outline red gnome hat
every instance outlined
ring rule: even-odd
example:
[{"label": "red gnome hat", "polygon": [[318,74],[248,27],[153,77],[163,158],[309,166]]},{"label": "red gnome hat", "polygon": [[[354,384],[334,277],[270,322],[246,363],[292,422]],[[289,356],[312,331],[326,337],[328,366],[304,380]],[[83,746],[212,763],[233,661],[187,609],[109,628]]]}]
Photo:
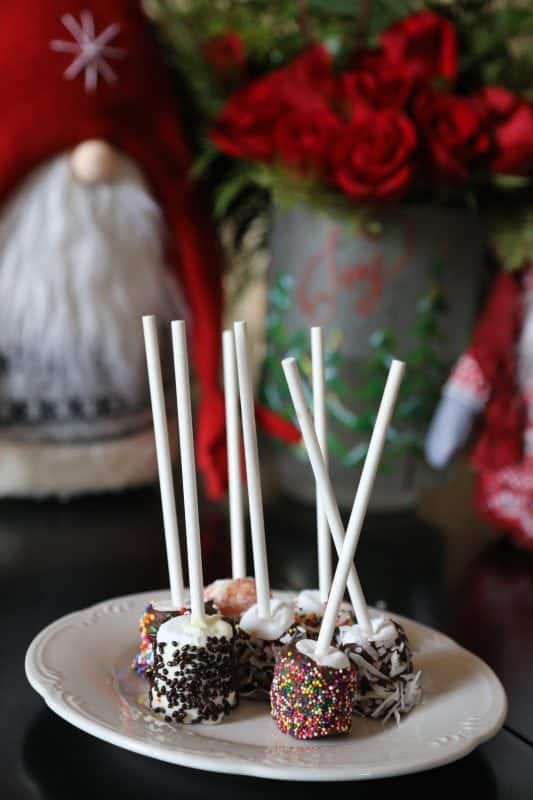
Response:
[{"label": "red gnome hat", "polygon": [[198,465],[203,472],[210,496],[219,496],[224,490],[225,479],[223,399],[219,390],[219,365],[222,298],[220,260],[215,234],[211,231],[189,178],[190,159],[177,116],[169,81],[147,22],[135,0],[17,0],[0,6],[0,91],[4,99],[0,143],[0,204],[20,180],[41,162],[88,139],[99,138],[107,140],[135,160],[142,169],[165,216],[169,234],[168,261],[178,278],[192,317],[192,355],[201,390],[197,442]]}]

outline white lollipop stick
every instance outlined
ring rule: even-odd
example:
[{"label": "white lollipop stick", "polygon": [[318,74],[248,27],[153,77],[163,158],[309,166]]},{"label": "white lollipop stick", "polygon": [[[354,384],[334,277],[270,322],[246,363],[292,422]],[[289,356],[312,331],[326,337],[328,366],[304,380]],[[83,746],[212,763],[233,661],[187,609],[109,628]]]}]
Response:
[{"label": "white lollipop stick", "polygon": [[185,323],[182,319],[171,323],[174,364],[176,383],[177,405],[184,502],[191,608],[191,616],[193,621],[200,624],[205,620],[203,578],[197,491],[193,433],[188,360]]},{"label": "white lollipop stick", "polygon": [[142,318],[153,421],[162,508],[164,532],[172,605],[175,609],[185,606],[185,595],[174,489],[163,384],[156,321],[155,316],[149,315]]},{"label": "white lollipop stick", "polygon": [[270,591],[264,523],[257,439],[251,371],[250,372],[246,322],[241,321],[234,324],[238,379],[240,398],[246,471],[248,490],[251,533],[259,618],[269,619],[271,615],[270,600]]},{"label": "white lollipop stick", "polygon": [[[282,363],[293,405],[295,409],[304,442],[317,484],[321,494],[323,505],[338,555],[340,556],[343,547],[345,535],[344,528],[327,469],[314,428],[310,412],[305,397],[302,383],[297,365],[294,358],[287,358]],[[352,562],[347,581],[348,593],[358,621],[362,628],[368,629],[370,625],[367,607],[362,588],[355,567]]]},{"label": "white lollipop stick", "polygon": [[[311,336],[312,385],[313,393],[313,411],[314,423],[317,439],[321,449],[326,467],[328,463],[327,440],[327,421],[325,395],[324,353],[322,327],[311,327]],[[327,602],[331,585],[332,573],[331,543],[327,519],[318,485],[316,484],[317,543],[319,590],[320,598],[323,603]]]},{"label": "white lollipop stick", "polygon": [[243,508],[243,497],[241,471],[239,407],[234,336],[232,330],[225,330],[223,334],[223,369],[224,383],[228,473],[232,576],[235,579],[246,577],[246,559]]},{"label": "white lollipop stick", "polygon": [[317,643],[317,653],[326,653],[332,641],[337,616],[345,589],[347,577],[354,558],[355,552],[372,491],[386,438],[388,427],[393,414],[405,367],[404,362],[393,360],[390,369],[363,467],[342,550],[334,577],[329,598]]}]

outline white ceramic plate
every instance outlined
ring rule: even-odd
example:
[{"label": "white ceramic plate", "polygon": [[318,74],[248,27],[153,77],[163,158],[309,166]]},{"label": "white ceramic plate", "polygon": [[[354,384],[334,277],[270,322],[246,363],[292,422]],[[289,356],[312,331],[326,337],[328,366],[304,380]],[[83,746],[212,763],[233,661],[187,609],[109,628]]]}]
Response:
[{"label": "white ceramic plate", "polygon": [[[351,737],[303,742],[280,733],[270,717],[267,703],[246,701],[221,724],[188,726],[168,724],[146,709],[146,682],[128,669],[136,647],[138,619],[148,601],[170,601],[166,592],[153,592],[113,599],[64,617],[44,629],[34,640],[27,651],[25,666],[29,682],[54,712],[79,728],[103,740],[141,754],[180,765],[212,771],[290,780],[321,781],[366,779],[398,775],[432,768],[460,758],[497,733],[503,723],[507,706],[504,690],[496,676],[484,662],[440,633],[402,617],[395,617],[404,625],[416,654],[416,667],[423,670],[424,701],[398,726],[355,718]],[[280,597],[292,598],[293,594],[277,592]]]}]

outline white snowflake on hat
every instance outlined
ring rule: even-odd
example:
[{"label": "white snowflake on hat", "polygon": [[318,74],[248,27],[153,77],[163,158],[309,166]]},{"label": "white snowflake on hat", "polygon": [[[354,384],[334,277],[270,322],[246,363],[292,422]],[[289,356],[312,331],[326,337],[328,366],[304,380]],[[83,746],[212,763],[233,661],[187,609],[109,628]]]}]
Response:
[{"label": "white snowflake on hat", "polygon": [[96,35],[95,22],[92,13],[86,9],[81,12],[79,23],[72,14],[67,14],[62,17],[62,23],[71,34],[74,41],[54,40],[50,42],[51,49],[57,52],[70,53],[74,55],[74,59],[64,72],[64,77],[70,81],[83,72],[85,77],[85,90],[94,91],[97,87],[99,74],[107,83],[112,84],[117,82],[117,76],[107,59],[121,59],[126,55],[126,51],[122,48],[109,45],[120,33],[120,26],[115,23],[111,23]]}]

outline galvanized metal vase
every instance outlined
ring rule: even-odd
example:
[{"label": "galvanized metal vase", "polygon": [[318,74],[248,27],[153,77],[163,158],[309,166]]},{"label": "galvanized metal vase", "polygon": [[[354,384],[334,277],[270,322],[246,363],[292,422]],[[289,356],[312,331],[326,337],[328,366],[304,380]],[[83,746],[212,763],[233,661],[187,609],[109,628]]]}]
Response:
[{"label": "galvanized metal vase", "polygon": [[[450,366],[465,346],[478,303],[484,248],[483,228],[475,214],[432,207],[399,206],[357,225],[301,205],[274,210],[271,232],[271,263],[267,328],[267,351],[261,388],[263,402],[282,415],[295,418],[279,361],[289,353],[298,359],[305,375],[310,377],[309,326],[322,325],[325,331],[330,471],[340,504],[350,508],[392,354],[407,361],[407,372],[373,497],[373,508],[396,509],[413,505],[421,488],[436,479],[422,459],[423,436]],[[279,445],[273,456],[275,479],[284,491],[305,500],[314,498],[314,481],[302,447]]]}]

